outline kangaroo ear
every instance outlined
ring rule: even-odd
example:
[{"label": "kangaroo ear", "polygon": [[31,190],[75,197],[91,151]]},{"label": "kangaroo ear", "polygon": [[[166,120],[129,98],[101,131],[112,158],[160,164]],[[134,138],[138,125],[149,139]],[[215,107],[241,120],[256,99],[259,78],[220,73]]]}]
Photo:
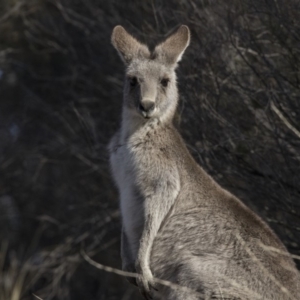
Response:
[{"label": "kangaroo ear", "polygon": [[150,53],[147,47],[139,42],[125,30],[122,26],[118,25],[113,30],[111,40],[113,45],[118,52],[120,56],[125,63],[125,64],[129,64],[132,60],[133,58],[140,57],[148,58],[150,57]]},{"label": "kangaroo ear", "polygon": [[183,54],[185,50],[188,46],[190,41],[190,32],[189,28],[185,25],[181,25],[177,30],[177,31],[170,36],[163,42],[157,46],[156,47],[154,51],[154,55],[163,63],[170,65],[176,65],[180,61]]}]

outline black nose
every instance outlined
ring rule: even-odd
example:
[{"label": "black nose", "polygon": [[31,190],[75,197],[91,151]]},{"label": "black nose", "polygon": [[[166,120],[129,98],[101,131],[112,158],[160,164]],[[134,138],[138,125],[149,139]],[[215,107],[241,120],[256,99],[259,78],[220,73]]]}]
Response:
[{"label": "black nose", "polygon": [[142,101],[140,104],[140,107],[139,107],[142,112],[146,112],[147,113],[153,110],[155,106],[155,103],[152,101],[144,100],[146,101]]}]

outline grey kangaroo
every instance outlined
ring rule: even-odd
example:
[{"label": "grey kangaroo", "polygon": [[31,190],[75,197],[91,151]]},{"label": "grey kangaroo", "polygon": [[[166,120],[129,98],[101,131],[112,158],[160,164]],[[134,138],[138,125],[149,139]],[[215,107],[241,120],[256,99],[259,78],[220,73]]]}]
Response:
[{"label": "grey kangaroo", "polygon": [[136,282],[145,299],[189,300],[204,299],[261,299],[268,300],[300,299],[300,276],[293,261],[285,247],[265,222],[238,199],[220,186],[197,164],[188,151],[184,141],[172,123],[178,100],[178,96],[175,69],[190,41],[190,32],[188,26],[182,26],[151,51],[132,36],[122,26],[115,26],[112,35],[112,42],[126,66],[121,127],[112,138],[109,146],[111,169],[120,194],[120,205],[122,217],[122,261],[124,270],[139,273]]}]

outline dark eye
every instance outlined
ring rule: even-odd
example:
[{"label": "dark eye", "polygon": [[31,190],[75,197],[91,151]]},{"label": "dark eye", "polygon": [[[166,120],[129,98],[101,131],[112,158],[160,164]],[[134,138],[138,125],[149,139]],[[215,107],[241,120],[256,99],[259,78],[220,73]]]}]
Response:
[{"label": "dark eye", "polygon": [[130,85],[131,87],[135,87],[136,86],[138,82],[136,77],[130,77],[129,79]]},{"label": "dark eye", "polygon": [[169,82],[169,79],[167,78],[163,78],[160,83],[162,83],[160,84],[164,87],[167,87]]}]

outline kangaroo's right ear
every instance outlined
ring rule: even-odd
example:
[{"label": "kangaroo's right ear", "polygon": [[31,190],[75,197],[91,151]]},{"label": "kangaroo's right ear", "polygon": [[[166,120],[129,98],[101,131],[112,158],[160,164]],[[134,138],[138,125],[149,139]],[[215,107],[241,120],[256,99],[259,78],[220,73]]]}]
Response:
[{"label": "kangaroo's right ear", "polygon": [[148,48],[144,45],[139,42],[125,30],[122,26],[118,25],[113,30],[111,40],[114,47],[115,47],[123,61],[127,64],[131,62],[133,58],[140,57],[148,58],[150,57],[150,53]]},{"label": "kangaroo's right ear", "polygon": [[190,42],[190,32],[189,28],[185,25],[181,25],[177,30],[177,31],[170,36],[163,42],[157,46],[155,48],[154,53],[162,63],[163,63],[175,66],[180,61],[183,54],[185,50],[188,46]]}]

